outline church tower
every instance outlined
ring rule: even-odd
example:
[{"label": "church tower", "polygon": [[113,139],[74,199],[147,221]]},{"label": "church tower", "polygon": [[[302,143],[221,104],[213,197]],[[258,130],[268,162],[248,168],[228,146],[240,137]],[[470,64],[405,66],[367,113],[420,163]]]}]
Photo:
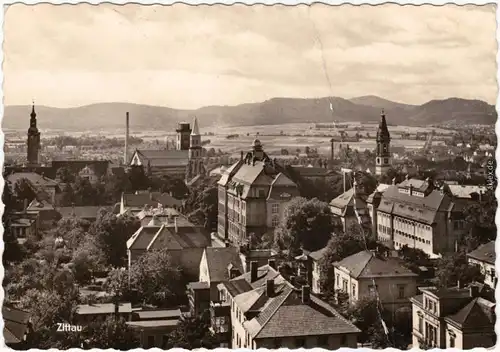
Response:
[{"label": "church tower", "polygon": [[186,177],[188,179],[194,178],[196,176],[204,172],[203,167],[202,153],[201,136],[199,129],[197,118],[195,116],[194,120],[193,125],[190,136],[189,155],[188,171]]},{"label": "church tower", "polygon": [[391,167],[390,139],[390,136],[387,125],[386,118],[384,111],[382,109],[381,117],[381,121],[378,128],[376,139],[377,146],[376,147],[376,161],[375,174],[380,176],[386,173]]},{"label": "church tower", "polygon": [[40,133],[37,127],[36,113],[34,104],[33,102],[32,111],[30,117],[30,126],[28,130],[27,139],[27,160],[29,165],[38,165],[39,161],[40,143]]}]

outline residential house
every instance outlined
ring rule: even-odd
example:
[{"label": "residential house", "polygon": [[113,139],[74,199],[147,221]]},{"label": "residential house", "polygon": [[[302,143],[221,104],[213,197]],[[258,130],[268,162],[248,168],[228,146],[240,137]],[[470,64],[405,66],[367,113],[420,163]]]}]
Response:
[{"label": "residential house", "polygon": [[310,268],[311,272],[309,275],[310,279],[310,283],[313,293],[318,294],[322,294],[321,287],[321,270],[320,263],[322,259],[326,253],[327,247],[322,248],[322,249],[308,253],[308,257],[311,262]]},{"label": "residential house", "polygon": [[479,266],[483,275],[485,276],[484,283],[493,289],[495,289],[497,284],[498,278],[496,274],[495,265],[496,256],[495,247],[495,241],[491,241],[487,243],[482,245],[477,248],[471,252],[467,254],[469,264]]},{"label": "residential house", "polygon": [[94,222],[97,218],[98,213],[100,209],[105,209],[105,207],[97,206],[71,206],[67,207],[58,207],[57,210],[62,218],[68,218],[73,217],[91,222]]},{"label": "residential house", "polygon": [[164,207],[165,208],[180,208],[183,202],[175,198],[170,194],[166,193],[156,192],[149,191],[138,191],[132,194],[122,193],[120,204],[120,214],[127,212],[134,214],[141,212],[145,206],[152,208]]},{"label": "residential house", "polygon": [[82,179],[89,181],[90,184],[94,185],[98,183],[100,179],[95,170],[93,166],[94,165],[87,165],[79,171],[78,176]]},{"label": "residential house", "polygon": [[53,204],[45,201],[34,199],[29,205],[26,210],[27,215],[35,217],[37,220],[37,229],[50,229],[54,227],[57,222],[61,219],[61,215],[59,213],[55,208]]},{"label": "residential house", "polygon": [[355,302],[361,299],[371,297],[377,298],[389,310],[394,311],[401,307],[410,306],[409,298],[415,295],[417,287],[417,274],[402,266],[398,259],[390,257],[385,257],[371,251],[362,251],[345,258],[334,265],[335,287],[343,291],[348,294],[350,302]]},{"label": "residential house", "polygon": [[205,248],[211,246],[211,240],[210,236],[203,228],[195,226],[185,219],[184,224],[180,224],[177,217],[166,223],[161,223],[154,215],[148,226],[143,226],[136,231],[127,242],[128,256],[128,262],[129,266],[143,254],[148,251],[158,249],[167,249],[169,254],[174,262],[178,263],[184,270],[185,274],[193,278],[199,278],[199,265]]},{"label": "residential house", "polygon": [[251,271],[226,282],[219,284],[220,302],[212,304],[212,329],[216,332],[223,332],[227,340],[222,346],[233,348],[248,348],[252,349],[265,348],[271,349],[280,348],[307,348],[322,347],[328,349],[337,349],[341,347],[357,348],[357,335],[360,331],[333,308],[315,296],[311,294],[309,286],[304,286],[299,290],[286,281],[270,264],[259,268],[253,265]]},{"label": "residential house", "polygon": [[482,347],[488,348],[494,346],[496,342],[496,335],[494,329],[496,319],[495,314],[495,304],[492,299],[493,294],[482,285],[474,284],[467,288],[456,287],[439,289],[434,287],[419,288],[422,293],[412,298],[413,326],[413,346],[432,347],[443,349],[455,348],[463,350]]},{"label": "residential house", "polygon": [[28,349],[29,338],[32,330],[30,314],[27,312],[10,306],[5,304],[2,307],[2,315],[4,322],[4,329],[3,333],[5,342],[7,346],[13,349]]},{"label": "residential house", "polygon": [[42,192],[44,196],[44,200],[49,202],[53,204],[56,202],[56,194],[60,192],[59,183],[54,180],[47,177],[43,174],[39,174],[34,172],[18,172],[9,174],[6,178],[11,184],[14,189],[16,183],[24,179],[32,186],[34,191],[38,194]]},{"label": "residential house", "polygon": [[104,322],[107,318],[115,316],[117,314],[121,317],[125,319],[126,321],[130,321],[132,317],[132,308],[131,303],[119,303],[119,306],[112,303],[99,303],[97,304],[86,304],[78,305],[75,315],[75,319],[78,324],[84,325],[95,322],[99,321]]},{"label": "residential house", "polygon": [[134,311],[132,314],[132,320],[126,323],[130,328],[138,332],[140,337],[141,345],[142,349],[157,348],[165,348],[168,341],[169,335],[177,326],[179,324],[181,317],[181,312],[179,309],[167,310],[156,309],[154,310],[144,310]]},{"label": "residential house", "polygon": [[252,233],[259,236],[278,226],[284,216],[285,206],[292,198],[299,195],[298,185],[285,175],[284,170],[276,161],[272,161],[264,151],[261,142],[257,139],[253,142],[252,151],[245,155],[241,151],[241,159],[226,170],[219,181],[218,202],[219,206],[218,219],[218,235],[221,239],[228,240],[233,244],[239,246],[247,244]]},{"label": "residential house", "polygon": [[366,227],[370,228],[371,223],[365,198],[358,189],[356,181],[353,182],[353,187],[348,190],[331,201],[329,204],[331,212],[344,232],[348,230],[352,226],[359,226],[361,220],[361,225],[369,225]]},{"label": "residential house", "polygon": [[372,216],[372,223],[378,240],[390,248],[399,249],[405,246],[421,249],[432,258],[436,258],[445,253],[454,251],[459,240],[466,232],[463,211],[463,203],[454,201],[443,189],[436,189],[433,182],[429,180],[407,179],[398,185],[393,184],[381,193],[376,192],[368,198],[369,211]]},{"label": "residential house", "polygon": [[272,249],[251,249],[247,246],[242,246],[244,247],[240,247],[240,254],[239,254],[243,268],[242,273],[250,271],[250,266],[252,262],[257,262],[259,267],[268,264],[269,260],[276,259],[277,255],[276,251]]}]

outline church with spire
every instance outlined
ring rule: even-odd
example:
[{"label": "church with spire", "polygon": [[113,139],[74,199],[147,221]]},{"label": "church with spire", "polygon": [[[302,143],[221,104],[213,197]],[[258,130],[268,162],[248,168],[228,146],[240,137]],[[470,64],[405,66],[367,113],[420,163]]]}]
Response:
[{"label": "church with spire", "polygon": [[28,166],[38,166],[39,164],[40,150],[41,146],[40,141],[40,133],[37,127],[37,122],[34,102],[32,106],[32,111],[30,115],[30,126],[28,130],[27,137],[27,160]]},{"label": "church with spire", "polygon": [[376,150],[375,171],[375,175],[380,176],[386,174],[391,167],[392,164],[390,148],[390,143],[391,139],[387,124],[386,117],[384,110],[382,110],[381,116],[381,120],[377,131],[376,140]]}]

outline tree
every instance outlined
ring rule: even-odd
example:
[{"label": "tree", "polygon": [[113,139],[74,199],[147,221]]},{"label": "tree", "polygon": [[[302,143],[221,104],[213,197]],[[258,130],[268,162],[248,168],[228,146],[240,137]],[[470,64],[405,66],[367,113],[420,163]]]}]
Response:
[{"label": "tree", "polygon": [[74,173],[67,167],[60,167],[56,172],[56,178],[60,180],[60,182],[68,184],[69,183],[74,183],[76,178]]},{"label": "tree", "polygon": [[462,285],[466,285],[472,282],[483,282],[484,276],[481,272],[480,268],[469,264],[467,258],[465,250],[455,253],[445,254],[442,258],[438,259],[437,266],[436,276],[439,282],[439,286],[444,287],[456,286],[459,282]]},{"label": "tree", "polygon": [[421,250],[422,249],[408,247],[407,245],[404,245],[398,252],[399,257],[403,260],[403,264],[409,269],[416,273],[420,272],[419,271],[419,267],[423,266],[427,266],[431,265],[430,259],[428,254]]},{"label": "tree", "polygon": [[144,168],[141,166],[132,166],[129,170],[127,174],[129,180],[133,191],[141,190],[145,190],[149,188],[151,185],[151,183],[148,177],[146,176]]},{"label": "tree", "polygon": [[291,254],[298,251],[301,248],[312,251],[318,250],[324,247],[330,238],[334,228],[332,215],[328,204],[315,199],[308,200],[300,197],[296,197],[287,204],[285,211],[285,217],[275,231],[275,238],[280,247],[289,249]]},{"label": "tree", "polygon": [[66,183],[68,184],[65,184],[62,191],[61,200],[61,206],[70,206],[74,204],[76,202],[74,193],[73,188],[70,183]]},{"label": "tree", "polygon": [[167,344],[164,348],[166,349],[177,348],[181,348],[191,350],[199,348],[212,349],[219,347],[216,339],[209,330],[210,324],[209,312],[206,312],[199,317],[190,317],[181,320],[176,328],[169,336]]},{"label": "tree", "polygon": [[84,330],[83,336],[83,347],[88,349],[92,348],[105,349],[129,350],[140,347],[140,342],[138,334],[128,326],[124,318],[117,319],[113,317],[109,317],[102,323],[98,322],[92,323]]},{"label": "tree", "polygon": [[129,272],[130,276],[131,288],[136,289],[145,304],[150,304],[158,306],[170,306],[178,304],[183,297],[185,288],[181,269],[172,260],[166,249],[149,251],[145,253],[135,262],[132,265]]},{"label": "tree", "polygon": [[125,263],[127,255],[126,241],[140,228],[140,221],[134,216],[126,214],[125,215],[117,216],[110,211],[104,210],[99,213],[95,223],[91,227],[89,231],[95,238],[97,247],[103,252],[106,259],[106,264],[115,267],[122,267]]},{"label": "tree", "polygon": [[497,202],[493,191],[489,191],[482,196],[480,201],[468,205],[464,210],[464,216],[467,227],[469,229],[468,233],[464,236],[464,244],[470,252],[480,245],[496,239],[496,229],[495,218],[497,207]]},{"label": "tree", "polygon": [[74,201],[75,205],[84,206],[95,205],[99,205],[98,199],[98,195],[96,191],[88,179],[77,177],[74,184],[72,186],[73,191],[74,195]]},{"label": "tree", "polygon": [[25,178],[21,178],[15,183],[14,188],[14,194],[17,200],[20,201],[20,204],[23,204],[24,200],[27,200],[28,204],[35,199],[37,195],[35,187],[33,186],[29,180]]}]

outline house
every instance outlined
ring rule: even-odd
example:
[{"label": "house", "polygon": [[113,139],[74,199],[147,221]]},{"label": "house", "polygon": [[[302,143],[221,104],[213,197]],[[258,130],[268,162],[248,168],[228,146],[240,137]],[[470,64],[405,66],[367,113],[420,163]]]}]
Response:
[{"label": "house", "polygon": [[39,174],[34,172],[18,172],[9,174],[6,178],[11,184],[12,187],[15,187],[16,183],[24,179],[32,186],[35,193],[43,192],[47,199],[45,200],[53,204],[56,202],[56,195],[60,190],[59,183],[54,180],[47,177],[43,174]]},{"label": "house", "polygon": [[143,210],[145,206],[156,208],[161,205],[161,207],[172,208],[180,208],[182,205],[182,201],[175,198],[170,194],[166,193],[156,192],[149,191],[138,191],[135,193],[130,194],[128,193],[122,193],[120,204],[120,214],[124,214],[127,210],[132,213],[137,213]]},{"label": "house", "polygon": [[98,213],[100,209],[104,208],[100,206],[71,206],[69,207],[58,207],[57,210],[62,218],[68,218],[73,217],[91,222],[94,222],[97,218]]},{"label": "house", "polygon": [[321,270],[320,263],[322,259],[326,253],[327,247],[322,248],[322,249],[308,253],[308,257],[311,262],[310,268],[311,272],[308,276],[310,277],[310,283],[313,293],[317,294],[321,294]]},{"label": "house", "polygon": [[27,216],[34,216],[37,220],[37,225],[38,229],[50,229],[60,220],[61,216],[51,203],[45,201],[34,199],[29,205],[26,210]]},{"label": "house", "polygon": [[89,173],[84,172],[81,176],[87,176],[94,175],[98,179],[112,174],[110,166],[114,164],[108,160],[53,160],[51,163],[54,175],[56,175],[58,170],[62,168],[66,168],[74,175],[79,175],[86,167],[92,171]]},{"label": "house", "polygon": [[447,188],[453,197],[461,199],[472,200],[479,200],[481,196],[487,192],[487,186],[469,185],[446,184],[445,189]]},{"label": "house", "polygon": [[353,182],[353,187],[348,190],[334,199],[329,204],[330,210],[334,217],[342,227],[342,228],[345,233],[352,225],[359,226],[361,219],[361,223],[370,225],[370,219],[366,202],[360,191],[358,189],[356,181]]},{"label": "house", "polygon": [[218,237],[225,240],[229,240],[232,244],[239,246],[247,244],[252,233],[259,236],[278,226],[284,216],[285,206],[293,197],[299,196],[298,185],[285,175],[284,170],[276,161],[272,161],[264,151],[261,143],[257,138],[253,143],[251,151],[245,155],[241,151],[241,158],[224,172],[218,183]]},{"label": "house", "polygon": [[240,254],[239,254],[243,268],[242,273],[250,271],[250,266],[252,262],[257,262],[258,266],[262,266],[268,263],[269,260],[276,259],[277,255],[276,251],[272,249],[251,249],[247,246],[242,246],[244,247],[240,247]]},{"label": "house", "polygon": [[477,248],[471,252],[467,254],[469,264],[479,266],[483,275],[485,276],[484,283],[495,290],[498,279],[495,268],[496,253],[495,250],[495,241],[491,241],[487,243],[482,245]]},{"label": "house", "polygon": [[432,258],[436,258],[447,252],[453,252],[459,239],[466,233],[463,211],[463,202],[457,202],[441,188],[437,189],[433,182],[428,179],[424,180],[412,179],[407,178],[399,184],[394,183],[381,193],[376,191],[367,199],[369,211],[372,217],[372,226],[379,241],[389,248],[399,249],[405,246],[421,249]]},{"label": "house", "polygon": [[179,309],[167,310],[155,309],[153,310],[140,310],[132,313],[132,320],[125,322],[129,327],[139,333],[142,349],[156,348],[165,348],[168,341],[169,335],[177,326],[179,324],[181,317],[181,312]]},{"label": "house", "polygon": [[309,286],[304,286],[300,289],[296,288],[281,276],[271,264],[259,268],[253,264],[251,271],[226,282],[219,284],[220,301],[212,304],[212,330],[218,333],[221,338],[226,338],[221,346],[232,348],[248,348],[252,349],[265,348],[271,349],[282,348],[307,348],[322,347],[328,349],[337,349],[341,347],[357,348],[357,335],[360,331],[333,308],[315,296],[311,294]]},{"label": "house", "polygon": [[189,162],[189,150],[142,150],[136,149],[131,158],[129,166],[143,166],[145,172],[149,175],[155,175],[159,176],[166,175],[180,178],[184,180]]},{"label": "house", "polygon": [[128,256],[128,263],[129,267],[143,254],[148,251],[158,249],[167,249],[173,261],[179,264],[187,275],[197,279],[199,275],[199,265],[205,248],[211,246],[211,239],[209,235],[203,228],[197,227],[185,220],[184,224],[188,226],[181,226],[176,217],[166,223],[161,223],[154,215],[148,226],[143,226],[136,231],[127,242]]},{"label": "house", "polygon": [[32,330],[30,314],[28,312],[9,306],[4,303],[2,310],[2,315],[4,322],[4,334],[5,344],[9,347],[15,349],[28,349],[27,343],[29,342],[29,337]]},{"label": "house", "polygon": [[91,323],[98,321],[103,321],[107,319],[105,318],[111,317],[117,314],[121,317],[125,319],[126,321],[130,321],[132,316],[132,308],[131,303],[121,303],[118,305],[111,303],[101,303],[97,304],[86,304],[78,305],[75,315],[75,319],[78,323],[83,325]]},{"label": "house", "polygon": [[90,184],[94,185],[98,183],[100,179],[95,170],[93,165],[87,165],[78,172],[78,176],[82,179],[89,181]]},{"label": "house", "polygon": [[325,167],[315,167],[311,165],[306,167],[299,165],[290,165],[294,173],[295,173],[306,179],[308,179],[312,181],[319,180],[324,180],[325,178],[333,173],[333,171]]},{"label": "house", "polygon": [[334,265],[335,287],[343,291],[348,294],[350,302],[355,302],[361,299],[369,297],[377,297],[386,309],[394,311],[401,307],[410,306],[409,298],[415,295],[417,286],[417,275],[403,266],[396,258],[388,257],[384,257],[374,252],[368,251],[362,251],[345,258]]},{"label": "house", "polygon": [[489,348],[495,345],[496,337],[494,329],[495,321],[495,304],[492,299],[493,293],[482,285],[473,284],[466,288],[457,287],[440,289],[433,287],[420,288],[421,294],[411,298],[412,306],[413,346],[434,347],[443,349],[454,348],[466,350],[481,347]]}]

